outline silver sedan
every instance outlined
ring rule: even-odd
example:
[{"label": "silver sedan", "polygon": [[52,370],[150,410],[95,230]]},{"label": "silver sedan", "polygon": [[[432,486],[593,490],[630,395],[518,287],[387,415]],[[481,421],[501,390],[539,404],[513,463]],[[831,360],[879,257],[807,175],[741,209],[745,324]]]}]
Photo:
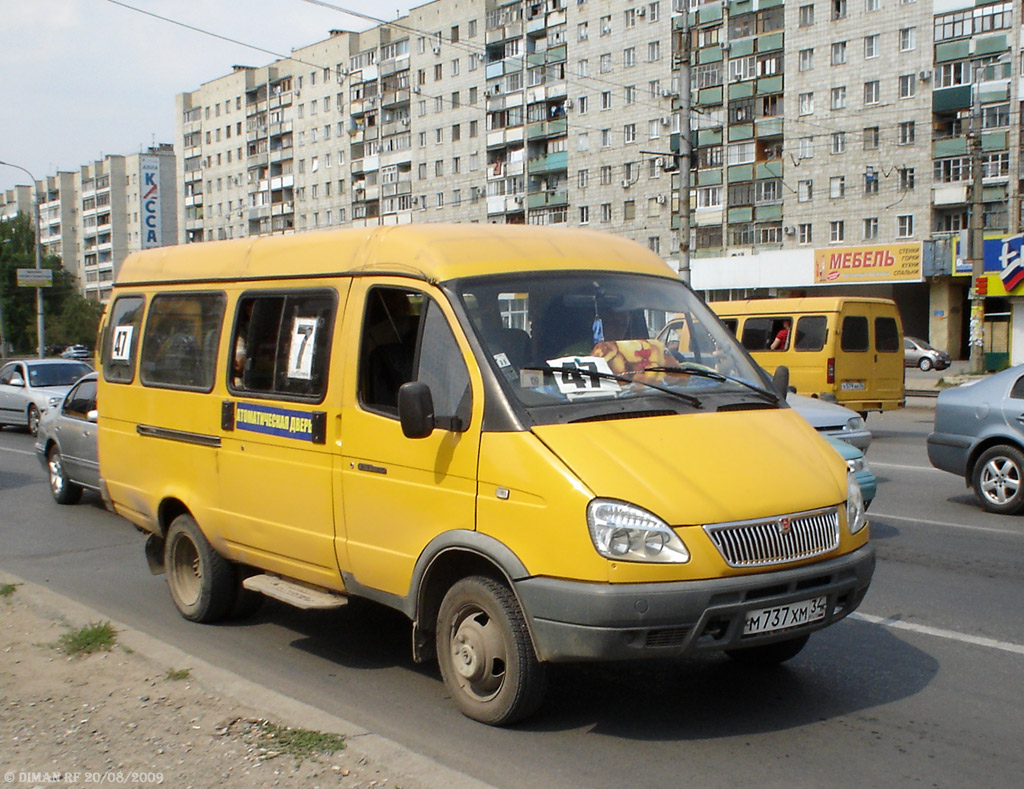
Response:
[{"label": "silver sedan", "polygon": [[50,489],[54,499],[61,504],[75,504],[80,498],[84,488],[96,490],[99,486],[99,470],[96,434],[97,411],[96,407],[97,373],[90,373],[75,384],[58,406],[46,412],[40,422],[36,443],[36,454],[49,476]]},{"label": "silver sedan", "polygon": [[0,368],[0,426],[7,424],[27,427],[32,434],[36,435],[40,418],[47,409],[57,406],[73,384],[84,375],[92,371],[92,367],[80,361],[60,359],[28,359],[9,362]]},{"label": "silver sedan", "polygon": [[935,414],[934,432],[927,439],[928,458],[934,467],[962,476],[972,488],[985,510],[996,513],[1015,514],[1024,511],[1024,365],[1018,365],[979,381],[943,391],[939,394]]}]

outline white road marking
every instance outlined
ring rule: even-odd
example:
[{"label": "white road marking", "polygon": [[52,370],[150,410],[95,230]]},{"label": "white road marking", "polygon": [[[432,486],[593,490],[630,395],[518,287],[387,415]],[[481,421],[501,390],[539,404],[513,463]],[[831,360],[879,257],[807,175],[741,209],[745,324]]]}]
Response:
[{"label": "white road marking", "polygon": [[903,521],[917,524],[937,526],[974,531],[1024,537],[1024,533],[1011,530],[946,522],[894,515],[875,511],[869,511],[869,521],[874,519]]},{"label": "white road marking", "polygon": [[886,618],[855,612],[850,615],[851,618],[889,628],[905,630],[973,645],[997,649],[1017,654],[1024,655],[1024,645],[978,636],[967,635],[959,632],[901,621],[895,617]]},{"label": "white road marking", "polygon": [[6,448],[1,451],[7,452],[26,455],[33,456],[36,454],[35,451],[30,451],[8,448]]},{"label": "white road marking", "polygon": [[[869,463],[872,468],[885,468],[921,472],[932,472],[947,475],[950,473],[932,467],[928,467],[878,462],[869,459]],[[952,478],[956,475],[950,475]]]}]

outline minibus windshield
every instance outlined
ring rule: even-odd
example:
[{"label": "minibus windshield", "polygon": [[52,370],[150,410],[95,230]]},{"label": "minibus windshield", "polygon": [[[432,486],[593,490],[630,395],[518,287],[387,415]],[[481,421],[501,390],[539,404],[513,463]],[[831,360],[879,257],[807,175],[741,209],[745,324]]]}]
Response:
[{"label": "minibus windshield", "polygon": [[[721,407],[723,398],[738,407],[746,400],[769,406],[779,404],[759,371],[732,336],[688,286],[669,278],[607,272],[575,271],[498,275],[451,282],[463,305],[490,364],[513,396],[528,410],[556,406],[562,415],[568,405],[590,411],[612,403],[619,411],[624,401],[636,401],[635,409],[681,412]],[[576,413],[558,419],[580,418]]]}]

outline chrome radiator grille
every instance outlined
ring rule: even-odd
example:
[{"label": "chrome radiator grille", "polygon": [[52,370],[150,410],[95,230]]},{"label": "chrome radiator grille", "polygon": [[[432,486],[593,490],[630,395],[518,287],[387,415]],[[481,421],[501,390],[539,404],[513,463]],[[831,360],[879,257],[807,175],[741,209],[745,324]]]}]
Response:
[{"label": "chrome radiator grille", "polygon": [[730,567],[741,568],[776,565],[808,558],[829,552],[837,547],[839,542],[839,521],[837,508],[832,508],[750,521],[705,525],[704,529]]}]

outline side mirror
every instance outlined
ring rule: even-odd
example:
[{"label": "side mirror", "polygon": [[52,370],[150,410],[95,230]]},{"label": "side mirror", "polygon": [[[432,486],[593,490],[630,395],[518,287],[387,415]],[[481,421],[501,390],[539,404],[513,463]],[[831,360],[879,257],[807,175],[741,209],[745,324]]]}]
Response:
[{"label": "side mirror", "polygon": [[430,389],[427,384],[420,382],[408,382],[401,385],[398,394],[398,414],[403,433],[408,438],[424,438],[429,436],[435,427],[434,410]]},{"label": "side mirror", "polygon": [[98,409],[93,409],[88,411],[86,415],[87,421],[95,424],[98,420]]},{"label": "side mirror", "polygon": [[784,365],[779,365],[773,376],[773,383],[776,390],[781,398],[784,400],[789,392],[789,381],[790,375],[788,367]]},{"label": "side mirror", "polygon": [[8,384],[15,387],[24,387],[25,383],[24,379],[19,375],[13,375]]}]

